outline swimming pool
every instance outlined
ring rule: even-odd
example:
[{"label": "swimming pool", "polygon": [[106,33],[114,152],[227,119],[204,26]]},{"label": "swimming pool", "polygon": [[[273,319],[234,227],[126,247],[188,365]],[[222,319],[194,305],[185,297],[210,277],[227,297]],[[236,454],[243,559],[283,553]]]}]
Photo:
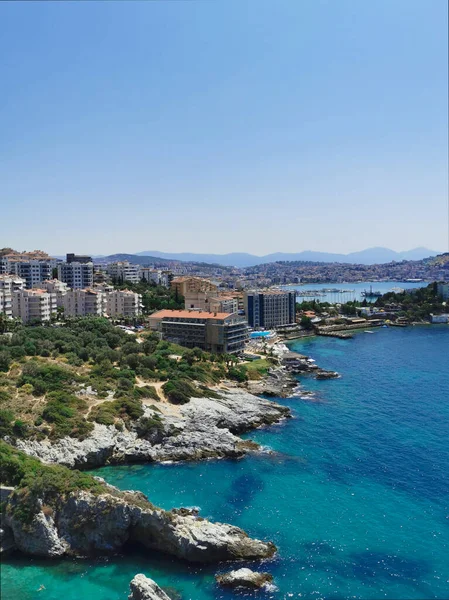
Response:
[{"label": "swimming pool", "polygon": [[256,331],[250,333],[250,338],[254,339],[255,338],[264,338],[269,336],[273,334],[272,333],[271,331]]}]

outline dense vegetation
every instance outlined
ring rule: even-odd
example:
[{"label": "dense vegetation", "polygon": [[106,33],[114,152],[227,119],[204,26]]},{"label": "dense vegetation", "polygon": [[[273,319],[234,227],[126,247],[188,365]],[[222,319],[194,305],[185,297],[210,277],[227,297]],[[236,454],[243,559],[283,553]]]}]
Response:
[{"label": "dense vegetation", "polygon": [[113,282],[115,289],[127,289],[142,295],[143,312],[147,314],[156,310],[167,309],[184,309],[184,298],[175,291],[156,284],[152,282],[148,282],[144,280],[136,284],[115,280]]},{"label": "dense vegetation", "polygon": [[38,460],[29,456],[6,443],[0,439],[0,471],[2,484],[16,486],[16,493],[19,501],[13,510],[16,517],[27,523],[39,509],[37,502],[38,499],[42,500],[46,510],[55,508],[58,502],[72,492],[78,490],[88,490],[94,493],[101,493],[107,491],[106,487],[90,475],[58,465],[45,465]]},{"label": "dense vegetation", "polygon": [[412,290],[406,290],[402,293],[388,292],[377,299],[374,306],[377,308],[384,308],[390,306],[396,306],[399,310],[397,315],[403,316],[412,321],[428,320],[431,313],[438,314],[442,313],[447,309],[442,300],[437,293],[437,283],[430,283],[427,287],[419,288]]},{"label": "dense vegetation", "polygon": [[215,356],[196,348],[188,349],[162,341],[154,333],[146,332],[131,336],[110,323],[107,319],[89,317],[71,321],[62,326],[36,326],[30,327],[14,324],[13,330],[0,336],[0,436],[40,439],[46,437],[57,439],[67,435],[82,439],[92,431],[95,422],[115,426],[120,429],[133,427],[144,414],[143,404],[160,402],[162,393],[172,403],[180,404],[188,402],[191,397],[210,397],[215,394],[208,388],[227,377],[240,381],[260,376],[262,372],[252,365],[252,371],[238,364],[234,356]]}]

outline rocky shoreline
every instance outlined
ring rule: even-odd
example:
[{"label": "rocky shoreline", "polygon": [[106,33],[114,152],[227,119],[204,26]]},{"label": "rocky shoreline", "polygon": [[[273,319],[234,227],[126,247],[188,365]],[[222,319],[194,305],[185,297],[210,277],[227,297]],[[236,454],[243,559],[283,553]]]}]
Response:
[{"label": "rocky shoreline", "polygon": [[[284,398],[293,397],[298,387],[297,374],[311,375],[318,379],[338,378],[338,373],[321,369],[309,357],[288,351],[279,358],[280,365],[270,368],[266,376],[259,380],[245,382],[245,388],[237,386],[220,388],[214,392],[215,398],[191,398],[188,403],[179,407],[178,414],[162,414],[156,405],[144,406],[144,416],[130,425],[129,429],[120,430],[111,425],[95,424],[93,432],[84,439],[67,437],[54,441],[48,440],[16,440],[15,445],[27,454],[50,464],[60,464],[70,468],[89,469],[109,465],[143,462],[170,462],[216,458],[239,458],[260,448],[250,440],[242,440],[238,434],[254,429],[276,423],[291,417],[291,409],[259,396],[268,396]],[[154,427],[142,427],[146,420],[154,423]]]},{"label": "rocky shoreline", "polygon": [[179,416],[160,414],[150,407],[145,407],[144,419],[154,419],[156,415],[159,421],[157,426],[144,433],[140,431],[141,419],[132,424],[130,430],[119,431],[113,426],[96,424],[93,432],[83,440],[67,437],[55,441],[17,440],[16,447],[28,454],[50,464],[61,464],[68,467],[82,469],[94,468],[110,464],[120,464],[138,462],[158,462],[192,460],[211,458],[238,458],[259,448],[254,442],[242,440],[237,434],[253,429],[278,422],[291,416],[290,409],[252,394],[240,388],[220,390],[220,398],[192,398],[189,403],[180,407]]},{"label": "rocky shoreline", "polygon": [[327,379],[338,378],[340,375],[336,372],[323,369],[316,365],[314,360],[310,359],[308,356],[293,352],[286,352],[280,356],[280,366],[270,368],[264,379],[253,381],[248,381],[246,385],[249,392],[253,394],[270,396],[282,398],[287,398],[293,396],[298,386],[298,380],[296,375],[310,375],[318,379]]},{"label": "rocky shoreline", "polygon": [[18,509],[23,501],[14,488],[3,488],[3,496],[7,495],[2,514],[0,545],[4,550],[6,542],[8,551],[18,550],[26,555],[49,558],[65,556],[83,557],[109,555],[120,552],[127,543],[138,543],[144,548],[158,551],[190,562],[211,563],[233,560],[258,560],[272,557],[276,551],[274,544],[250,538],[242,529],[226,524],[209,522],[191,511],[166,511],[152,505],[141,492],[123,492],[103,482],[108,492],[99,494],[80,490],[59,498],[52,506],[46,505],[43,499],[37,499],[36,511],[29,520],[24,520],[22,512]]},{"label": "rocky shoreline", "polygon": [[[126,544],[131,543],[192,562],[214,562],[242,560],[258,560],[271,558],[277,550],[273,543],[250,538],[244,531],[231,525],[211,522],[199,516],[197,512],[184,508],[167,511],[154,507],[141,492],[123,492],[103,481],[102,493],[85,490],[76,490],[58,498],[50,507],[40,497],[29,522],[20,517],[23,498],[15,488],[2,488],[3,511],[0,532],[0,544],[2,552],[18,551],[27,555],[44,557],[109,555],[126,550]],[[246,382],[245,387],[229,384],[214,390],[213,398],[192,398],[175,413],[163,413],[154,405],[144,407],[144,415],[121,430],[113,426],[96,424],[93,432],[83,440],[67,437],[57,440],[15,440],[15,447],[47,464],[57,464],[82,470],[107,465],[142,462],[165,462],[219,458],[240,458],[249,452],[260,451],[260,446],[249,440],[242,440],[238,435],[246,431],[279,422],[292,416],[289,408],[259,396],[292,397],[298,385],[297,374],[311,374],[318,378],[337,377],[337,373],[322,370],[308,357],[288,352],[279,358],[280,365],[270,369],[262,380]],[[217,585],[256,588],[271,584],[271,576],[267,573],[259,574],[245,569],[217,576]],[[131,583],[131,599],[146,600],[165,600],[168,596],[151,580],[140,574]]]}]

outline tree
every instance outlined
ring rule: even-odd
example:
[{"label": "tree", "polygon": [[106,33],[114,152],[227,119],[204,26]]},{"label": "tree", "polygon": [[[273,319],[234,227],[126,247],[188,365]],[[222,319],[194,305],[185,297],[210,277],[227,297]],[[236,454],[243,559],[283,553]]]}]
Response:
[{"label": "tree", "polygon": [[313,328],[313,325],[311,320],[309,316],[304,315],[301,317],[300,324],[303,329],[310,330]]}]

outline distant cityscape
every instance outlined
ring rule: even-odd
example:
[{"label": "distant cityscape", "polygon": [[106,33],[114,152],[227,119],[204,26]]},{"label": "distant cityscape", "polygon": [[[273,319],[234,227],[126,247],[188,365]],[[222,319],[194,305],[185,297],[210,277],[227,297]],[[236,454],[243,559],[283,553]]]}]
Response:
[{"label": "distant cityscape", "polygon": [[[297,334],[319,323],[322,327],[353,326],[368,318],[380,320],[396,318],[402,308],[393,303],[374,311],[365,305],[356,310],[348,303],[349,315],[331,311],[298,310],[296,290],[282,289],[278,286],[288,284],[372,281],[439,281],[437,292],[444,303],[448,298],[449,253],[416,261],[405,261],[373,265],[312,262],[277,262],[238,269],[208,264],[155,259],[148,264],[148,257],[121,254],[95,259],[87,255],[67,254],[65,260],[49,256],[45,251],[18,252],[8,248],[0,251],[0,315],[7,319],[17,319],[26,324],[42,323],[87,316],[107,317],[113,320],[136,324],[146,315],[148,327],[158,333],[162,339],[192,348],[196,347],[216,353],[242,353],[247,346],[251,331],[275,331],[284,335]],[[428,315],[431,322],[447,322],[447,314],[436,305],[436,314]],[[357,318],[358,322],[334,323],[343,317]],[[150,303],[147,296],[152,288],[159,290]]]}]

